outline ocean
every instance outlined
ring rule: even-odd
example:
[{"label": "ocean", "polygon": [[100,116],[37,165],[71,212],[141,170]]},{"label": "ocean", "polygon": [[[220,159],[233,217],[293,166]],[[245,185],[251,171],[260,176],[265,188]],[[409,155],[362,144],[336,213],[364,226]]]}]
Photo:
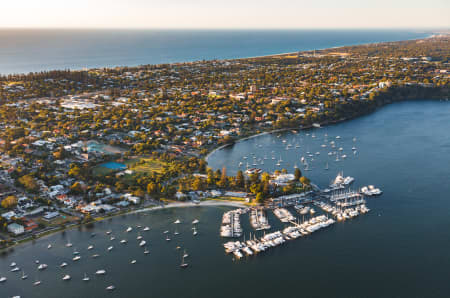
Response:
[{"label": "ocean", "polygon": [[76,69],[123,66],[131,66],[204,60],[241,58],[307,50],[319,49],[349,45],[388,41],[394,41],[427,37],[431,32],[407,30],[44,30],[0,29],[0,74],[24,73],[60,69]]}]

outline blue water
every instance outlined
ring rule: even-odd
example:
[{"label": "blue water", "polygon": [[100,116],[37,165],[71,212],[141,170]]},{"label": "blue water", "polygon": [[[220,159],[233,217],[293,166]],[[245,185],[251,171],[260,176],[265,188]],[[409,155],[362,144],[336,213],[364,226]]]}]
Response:
[{"label": "blue water", "polygon": [[77,69],[99,67],[130,66],[202,60],[239,58],[297,51],[366,43],[412,39],[425,37],[430,33],[407,30],[187,30],[183,31],[179,30],[6,30],[0,30],[0,74],[20,73],[56,69]]},{"label": "blue water", "polygon": [[113,162],[108,162],[101,165],[101,166],[106,168],[115,170],[122,169],[126,169],[126,165],[121,163]]}]

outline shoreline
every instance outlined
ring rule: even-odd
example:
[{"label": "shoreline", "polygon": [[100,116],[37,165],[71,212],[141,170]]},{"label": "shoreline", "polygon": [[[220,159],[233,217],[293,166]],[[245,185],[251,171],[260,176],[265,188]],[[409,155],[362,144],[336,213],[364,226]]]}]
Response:
[{"label": "shoreline", "polygon": [[[424,33],[425,36],[421,37],[406,39],[398,39],[389,41],[383,40],[385,41],[354,43],[346,44],[328,47],[321,47],[302,50],[268,54],[262,55],[227,58],[211,59],[202,60],[198,59],[174,62],[163,62],[152,64],[153,63],[130,65],[122,65],[118,64],[111,66],[81,67],[67,68],[73,72],[82,72],[101,69],[106,69],[137,68],[149,66],[167,65],[175,65],[190,64],[205,61],[227,61],[253,59],[258,59],[283,56],[288,55],[311,52],[312,51],[317,51],[337,49],[350,46],[360,46],[394,42],[408,41],[428,39],[436,36],[437,34],[433,31]],[[44,69],[25,72],[3,73],[0,72],[0,76],[6,76],[27,75],[31,73],[42,72],[62,71],[63,69],[53,68],[49,67],[48,69]],[[298,29],[301,31],[305,29]],[[415,32],[413,29],[411,32]]]}]

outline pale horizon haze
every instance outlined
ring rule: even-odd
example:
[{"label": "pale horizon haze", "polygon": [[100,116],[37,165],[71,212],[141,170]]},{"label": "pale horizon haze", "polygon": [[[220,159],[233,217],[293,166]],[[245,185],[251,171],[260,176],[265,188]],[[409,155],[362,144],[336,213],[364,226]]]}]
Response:
[{"label": "pale horizon haze", "polygon": [[450,0],[430,0],[426,1],[414,0],[380,0],[376,1],[344,0],[289,1],[285,0],[272,1],[264,0],[230,0],[226,1],[206,0],[130,0],[126,1],[112,0],[88,0],[68,1],[46,0],[15,0],[2,3],[0,13],[0,28],[96,28],[103,29],[112,28],[135,29],[287,29],[321,29],[334,28],[338,29],[353,28],[435,28],[446,29],[450,28]]}]

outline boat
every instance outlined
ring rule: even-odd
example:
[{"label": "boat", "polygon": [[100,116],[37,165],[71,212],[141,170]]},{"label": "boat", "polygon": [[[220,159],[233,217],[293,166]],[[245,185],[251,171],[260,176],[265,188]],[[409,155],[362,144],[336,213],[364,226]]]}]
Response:
[{"label": "boat", "polygon": [[7,278],[5,277],[0,277],[0,282],[6,282],[7,280]]},{"label": "boat", "polygon": [[71,276],[69,275],[64,275],[62,279],[62,280],[67,281],[71,279]]},{"label": "boat", "polygon": [[22,271],[22,275],[21,279],[24,280],[28,278],[28,276],[23,272],[25,271]]},{"label": "boat", "polygon": [[119,242],[122,244],[126,244],[127,242],[127,240],[125,239],[123,239]]},{"label": "boat", "polygon": [[41,281],[37,280],[33,283],[33,286],[37,286],[41,284]]},{"label": "boat", "polygon": [[96,271],[96,275],[105,275],[106,274],[106,270],[102,269]]},{"label": "boat", "polygon": [[110,241],[114,241],[116,238],[113,236],[111,236],[110,239]]},{"label": "boat", "polygon": [[52,245],[50,244],[46,247],[49,249],[53,248],[52,247]]},{"label": "boat", "polygon": [[167,234],[166,239],[166,241],[170,241],[171,240]]},{"label": "boat", "polygon": [[185,263],[184,259],[184,255],[183,254],[182,260],[180,266],[182,268],[187,268],[188,267],[188,263]]},{"label": "boat", "polygon": [[183,255],[184,258],[187,258],[189,256],[186,251],[187,250],[184,250]]},{"label": "boat", "polygon": [[111,231],[107,231],[106,233],[107,235],[111,234]]},{"label": "boat", "polygon": [[142,240],[139,244],[140,247],[142,247],[146,245],[146,241],[144,240]]},{"label": "boat", "polygon": [[169,231],[167,230],[162,233],[165,234],[169,233]]},{"label": "boat", "polygon": [[193,233],[194,236],[198,234],[196,229],[194,226]]},{"label": "boat", "polygon": [[136,264],[137,261],[136,260],[132,260],[131,263],[132,264]]},{"label": "boat", "polygon": [[179,233],[176,228],[175,230],[174,235],[178,235]]},{"label": "boat", "polygon": [[64,263],[61,263],[60,267],[63,268],[67,266],[68,264],[66,262],[62,262]]},{"label": "boat", "polygon": [[325,168],[325,170],[328,170],[329,168],[328,163],[327,161]]},{"label": "boat", "polygon": [[73,261],[77,261],[81,259],[81,256],[78,255],[74,257],[73,260]]},{"label": "boat", "polygon": [[101,255],[97,254],[95,254],[91,256],[93,257],[91,258],[97,258]]},{"label": "boat", "polygon": [[151,229],[148,227],[146,227],[142,230],[145,231],[149,231]]},{"label": "boat", "polygon": [[46,264],[41,264],[38,266],[38,270],[43,270],[47,268],[49,266]]},{"label": "boat", "polygon": [[91,250],[95,247],[93,245],[89,245],[87,249],[87,250]]},{"label": "boat", "polygon": [[111,286],[106,287],[106,290],[110,291],[115,290],[115,286],[113,285],[109,285]]},{"label": "boat", "polygon": [[200,220],[196,219],[191,223],[193,224],[197,224],[200,222],[198,221]]},{"label": "boat", "polygon": [[141,240],[143,237],[139,234],[141,233],[139,233],[136,239],[139,240]]},{"label": "boat", "polygon": [[16,272],[20,270],[20,268],[19,267],[15,267],[10,270],[12,272]]},{"label": "boat", "polygon": [[85,282],[90,280],[90,278],[86,275],[88,274],[84,273],[84,278],[81,280],[85,281]]},{"label": "boat", "polygon": [[113,248],[113,246],[110,246],[106,249],[109,251],[111,251]]},{"label": "boat", "polygon": [[128,227],[126,230],[126,232],[131,232],[132,231],[132,227]]},{"label": "boat", "polygon": [[173,223],[176,224],[180,224],[182,222],[178,219]]},{"label": "boat", "polygon": [[72,247],[72,243],[68,242],[67,241],[66,247]]},{"label": "boat", "polygon": [[151,252],[146,248],[145,247],[144,254],[148,254]]}]

